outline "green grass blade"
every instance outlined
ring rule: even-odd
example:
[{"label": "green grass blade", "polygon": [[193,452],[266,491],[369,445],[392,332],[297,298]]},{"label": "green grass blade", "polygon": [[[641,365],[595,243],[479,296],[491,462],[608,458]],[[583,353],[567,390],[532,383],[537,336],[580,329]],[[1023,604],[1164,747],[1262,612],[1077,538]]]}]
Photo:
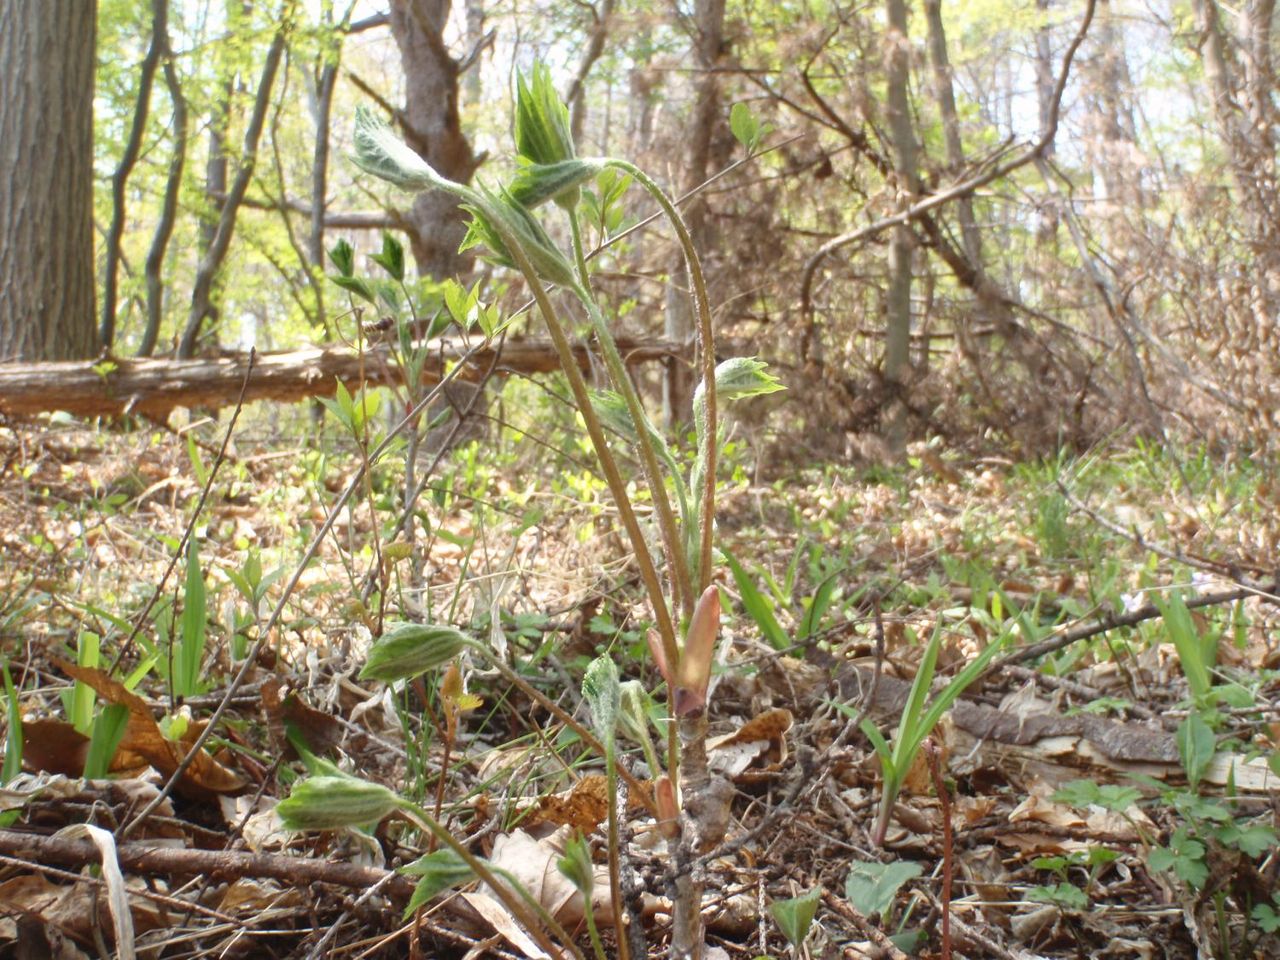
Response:
[{"label": "green grass blade", "polygon": [[733,556],[726,551],[723,555],[730,569],[741,597],[744,609],[759,628],[767,641],[776,649],[785,649],[791,645],[790,639],[779,623],[774,613],[773,602],[759,590],[752,577]]},{"label": "green grass blade", "polygon": [[198,692],[200,673],[207,634],[207,592],[201,571],[197,541],[194,537],[189,541],[186,577],[186,586],[181,626],[181,639],[173,678],[174,692],[177,696],[189,696]]},{"label": "green grass blade", "polygon": [[3,764],[0,768],[0,785],[9,783],[21,770],[24,739],[20,707],[16,691],[7,664],[0,665],[0,674],[3,680],[6,706],[7,726],[6,748]]}]

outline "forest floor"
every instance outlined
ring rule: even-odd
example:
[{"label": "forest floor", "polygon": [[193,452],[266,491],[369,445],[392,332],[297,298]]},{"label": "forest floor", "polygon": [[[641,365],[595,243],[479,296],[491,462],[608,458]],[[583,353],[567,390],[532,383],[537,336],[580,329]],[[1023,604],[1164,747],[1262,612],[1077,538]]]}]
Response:
[{"label": "forest floor", "polygon": [[[555,866],[575,830],[586,836],[597,873],[592,908],[606,956],[619,956],[606,868],[607,796],[604,761],[547,704],[588,723],[580,685],[589,662],[605,653],[640,687],[649,717],[662,718],[663,683],[646,650],[647,612],[605,491],[571,442],[552,457],[531,443],[461,448],[438,464],[419,503],[416,542],[397,532],[406,457],[353,484],[359,460],[349,452],[282,440],[253,412],[221,460],[222,425],[112,433],[55,417],[0,429],[0,659],[5,665],[5,757],[0,784],[0,957],[457,957],[542,955],[490,889],[462,878],[402,871],[436,844],[399,815],[356,829],[289,832],[275,807],[305,776],[341,772],[381,784],[433,814],[466,849],[514,875],[575,940],[564,955],[591,956],[583,895]],[[1139,446],[1032,464],[920,446],[900,469],[752,464],[732,447],[719,511],[724,619],[710,704],[710,768],[734,786],[724,838],[699,858],[708,957],[1280,957],[1280,619],[1274,582],[1280,521],[1274,475],[1247,460]],[[651,782],[645,753],[623,726],[620,765],[639,782],[622,814],[622,872],[637,885],[629,905],[651,956],[667,953],[671,859],[646,803]],[[882,844],[873,835],[885,771],[861,720],[875,725],[892,749],[925,649],[939,637],[936,691],[986,647],[1001,645],[990,666],[945,712],[907,768]],[[470,654],[405,685],[359,679],[373,638],[404,620],[456,625],[486,642],[506,672]],[[349,484],[356,493],[296,580],[303,556]]]}]

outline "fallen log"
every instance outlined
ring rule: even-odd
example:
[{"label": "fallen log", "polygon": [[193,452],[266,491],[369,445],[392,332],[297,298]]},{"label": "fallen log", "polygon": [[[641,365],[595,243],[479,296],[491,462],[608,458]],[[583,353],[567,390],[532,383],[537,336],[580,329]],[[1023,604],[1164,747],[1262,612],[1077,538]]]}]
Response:
[{"label": "fallen log", "polygon": [[[249,370],[249,354],[239,353],[187,360],[106,358],[88,361],[0,364],[0,415],[23,416],[59,410],[80,416],[113,416],[131,414],[165,417],[176,407],[220,408],[236,403]],[[256,355],[245,394],[246,402],[256,400],[291,401],[334,394],[338,381],[351,390],[363,383],[378,386],[401,383],[402,375],[385,344],[358,353],[346,348],[313,348]],[[560,368],[558,359],[549,339],[521,339],[471,351],[459,340],[447,340],[434,343],[430,357],[423,366],[422,383],[436,384],[451,365],[466,357],[461,379],[478,380],[493,364],[496,375],[546,373]],[[688,347],[675,341],[619,339],[618,346],[628,364],[687,355]],[[592,363],[587,343],[572,346],[580,367],[586,372]]]}]

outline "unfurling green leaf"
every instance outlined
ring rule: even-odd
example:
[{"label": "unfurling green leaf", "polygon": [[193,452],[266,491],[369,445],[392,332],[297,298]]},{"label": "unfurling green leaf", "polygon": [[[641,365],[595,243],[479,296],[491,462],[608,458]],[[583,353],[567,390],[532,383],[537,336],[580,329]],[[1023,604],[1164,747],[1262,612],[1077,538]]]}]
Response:
[{"label": "unfurling green leaf", "polygon": [[440,175],[422,158],[395,135],[386,124],[362,105],[357,107],[354,134],[355,153],[351,159],[363,170],[406,190],[419,191],[434,188],[452,190],[458,186]]},{"label": "unfurling green leaf", "polygon": [[386,270],[389,276],[398,281],[403,281],[405,274],[405,259],[403,245],[389,231],[384,231],[382,235],[382,250],[380,254],[375,255],[371,258]]},{"label": "unfurling green leaf", "polygon": [[544,63],[535,65],[528,79],[522,74],[517,77],[515,140],[518,153],[531,162],[541,164],[553,164],[574,158],[576,154],[571,131],[569,111],[554,89],[549,70]]},{"label": "unfurling green leaf", "polygon": [[527,208],[533,208],[548,200],[576,200],[581,185],[593,179],[602,168],[602,163],[594,160],[572,159],[552,164],[525,164],[518,169],[510,185],[509,192],[516,201]]},{"label": "unfurling green leaf", "polygon": [[[774,393],[787,389],[775,376],[767,372],[768,363],[753,357],[736,357],[724,361],[717,365],[715,372],[715,383],[717,399],[727,401]],[[703,389],[701,383],[698,389],[699,395]]]},{"label": "unfurling green leaf", "polygon": [[567,878],[582,895],[585,903],[590,904],[594,882],[594,872],[589,847],[581,832],[576,832],[565,844],[564,855],[558,859],[556,865],[559,872]]},{"label": "unfurling green leaf", "polygon": [[378,822],[401,806],[401,799],[386,787],[352,777],[340,776],[321,776],[311,778],[296,785],[290,796],[277,805],[276,810],[287,828],[298,830],[323,830],[364,826]]},{"label": "unfurling green leaf", "polygon": [[798,948],[806,938],[815,915],[822,892],[822,887],[817,887],[799,897],[774,902],[770,906],[770,912],[784,935],[793,947]]},{"label": "unfurling green leaf", "polygon": [[400,868],[400,872],[421,877],[404,912],[404,916],[407,920],[417,909],[432,900],[437,894],[470,881],[475,876],[471,868],[452,848],[444,848],[421,857],[412,863]]},{"label": "unfurling green leaf", "polygon": [[[473,216],[460,249],[464,250],[476,246],[486,246],[490,252],[489,259],[498,264],[515,269],[518,265],[505,244],[504,234],[509,235],[517,242],[539,277],[547,282],[562,286],[571,286],[575,281],[574,269],[532,214],[505,191],[497,192],[481,189],[487,206],[483,209],[470,203],[463,207]],[[492,222],[491,216],[501,218],[500,223]]]},{"label": "unfurling green leaf", "polygon": [[365,665],[360,674],[360,678],[392,682],[413,677],[446,664],[461,652],[472,640],[468,635],[450,626],[404,623],[386,632],[373,645]]},{"label": "unfurling green leaf", "polygon": [[594,660],[588,667],[583,679],[582,692],[590,711],[593,725],[607,747],[613,743],[621,701],[619,673],[612,659],[606,655]]}]

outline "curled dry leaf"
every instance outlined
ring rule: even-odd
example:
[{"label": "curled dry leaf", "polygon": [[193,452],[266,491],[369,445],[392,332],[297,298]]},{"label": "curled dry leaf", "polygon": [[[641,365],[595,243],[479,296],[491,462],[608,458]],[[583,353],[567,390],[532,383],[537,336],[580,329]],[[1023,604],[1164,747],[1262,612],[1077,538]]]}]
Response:
[{"label": "curled dry leaf", "polygon": [[[200,725],[190,724],[183,740],[175,742],[165,738],[145,701],[102,670],[79,666],[58,658],[53,658],[54,663],[68,675],[90,686],[109,703],[125,705],[129,712],[129,722],[120,749],[135,753],[167,778],[174,773],[199,734]],[[178,792],[190,799],[205,801],[221,794],[236,793],[246,787],[246,781],[235,772],[221,764],[205,751],[201,749],[176,785]]]}]

